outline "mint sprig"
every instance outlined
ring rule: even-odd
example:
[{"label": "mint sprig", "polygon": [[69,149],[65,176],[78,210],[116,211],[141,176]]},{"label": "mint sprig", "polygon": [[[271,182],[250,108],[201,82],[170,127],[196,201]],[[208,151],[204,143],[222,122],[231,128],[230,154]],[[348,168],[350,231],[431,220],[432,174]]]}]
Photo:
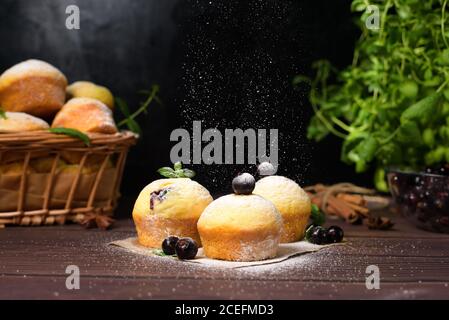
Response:
[{"label": "mint sprig", "polygon": [[85,134],[78,130],[70,128],[65,128],[60,127],[56,128],[50,128],[49,131],[56,134],[60,134],[69,136],[80,140],[83,141],[86,146],[90,146],[91,143],[89,137]]},{"label": "mint sprig", "polygon": [[168,255],[164,253],[162,249],[153,249],[152,252],[154,255],[164,257],[172,257],[176,255]]},{"label": "mint sprig", "polygon": [[7,119],[6,112],[2,109],[4,108],[0,107],[0,118],[7,120],[5,119]]},{"label": "mint sprig", "polygon": [[320,226],[324,224],[326,219],[326,217],[325,215],[316,204],[312,204],[311,216],[310,217],[312,221],[312,224],[316,226]]},{"label": "mint sprig", "polygon": [[149,91],[141,91],[140,93],[147,95],[147,98],[140,106],[135,112],[131,113],[128,105],[125,100],[122,99],[116,96],[115,100],[116,104],[123,115],[124,119],[118,123],[118,127],[122,127],[126,125],[128,129],[135,133],[140,134],[142,133],[142,129],[135,119],[142,113],[147,114],[147,111],[152,102],[155,101],[160,104],[162,104],[158,96],[159,90],[159,85],[153,85]]},{"label": "mint sprig", "polygon": [[163,167],[158,169],[157,172],[161,175],[166,178],[192,178],[194,177],[196,173],[192,170],[188,169],[183,169],[182,167],[182,163],[180,162],[176,162],[173,168],[169,167]]},{"label": "mint sprig", "polygon": [[313,224],[311,224],[307,229],[305,233],[304,240],[309,241],[311,237],[311,235],[314,229],[315,225]]}]

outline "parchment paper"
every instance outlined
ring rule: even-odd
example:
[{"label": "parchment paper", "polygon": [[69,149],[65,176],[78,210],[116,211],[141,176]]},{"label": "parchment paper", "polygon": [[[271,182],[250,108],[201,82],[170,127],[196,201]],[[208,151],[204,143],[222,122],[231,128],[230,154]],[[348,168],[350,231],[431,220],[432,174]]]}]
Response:
[{"label": "parchment paper", "polygon": [[[192,260],[182,260],[185,262],[199,264],[207,266],[222,268],[241,268],[269,264],[279,263],[286,260],[291,257],[303,254],[317,251],[330,246],[340,245],[339,244],[323,245],[317,245],[304,241],[299,241],[299,242],[280,244],[277,257],[268,260],[249,262],[236,262],[211,259],[204,256],[203,250],[201,247],[199,250],[196,258]],[[114,241],[108,244],[110,245],[120,247],[130,252],[146,256],[157,256],[154,252],[154,250],[140,245],[135,237],[132,237],[121,240]],[[171,259],[177,259],[176,257],[164,257],[162,258]]]}]

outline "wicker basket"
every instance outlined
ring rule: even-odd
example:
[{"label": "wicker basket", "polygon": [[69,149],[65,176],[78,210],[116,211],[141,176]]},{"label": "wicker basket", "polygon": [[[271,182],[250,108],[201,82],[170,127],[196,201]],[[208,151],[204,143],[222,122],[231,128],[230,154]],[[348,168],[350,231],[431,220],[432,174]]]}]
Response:
[{"label": "wicker basket", "polygon": [[133,133],[125,131],[114,135],[106,134],[90,134],[91,145],[87,147],[80,140],[63,135],[43,131],[39,132],[7,133],[0,134],[0,227],[10,224],[15,225],[42,225],[63,224],[67,221],[79,221],[88,213],[112,215],[118,199],[121,180],[128,150],[136,141],[136,137]]}]

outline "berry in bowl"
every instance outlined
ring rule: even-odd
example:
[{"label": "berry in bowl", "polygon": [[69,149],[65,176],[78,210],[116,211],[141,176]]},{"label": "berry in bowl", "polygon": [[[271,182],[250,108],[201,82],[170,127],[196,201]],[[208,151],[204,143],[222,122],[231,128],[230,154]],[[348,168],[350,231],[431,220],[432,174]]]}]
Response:
[{"label": "berry in bowl", "polygon": [[410,172],[398,170],[390,170],[387,175],[390,191],[397,206],[402,215],[418,227],[429,231],[438,232],[449,233],[449,164],[428,168],[421,172]]}]

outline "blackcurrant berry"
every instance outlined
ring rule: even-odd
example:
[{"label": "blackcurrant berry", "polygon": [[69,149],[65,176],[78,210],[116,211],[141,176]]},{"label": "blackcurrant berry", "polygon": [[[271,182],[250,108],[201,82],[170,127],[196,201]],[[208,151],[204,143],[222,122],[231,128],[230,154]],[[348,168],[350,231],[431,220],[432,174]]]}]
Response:
[{"label": "blackcurrant berry", "polygon": [[198,251],[198,246],[196,242],[192,239],[187,237],[186,238],[182,238],[178,240],[175,247],[176,255],[177,255],[179,259],[194,259]]},{"label": "blackcurrant berry", "polygon": [[311,233],[309,241],[312,243],[317,244],[325,244],[327,241],[327,230],[320,226],[315,226],[317,227],[314,227]]},{"label": "blackcurrant berry", "polygon": [[327,229],[327,242],[330,243],[337,243],[342,241],[344,236],[344,233],[342,229],[338,226],[332,226]]},{"label": "blackcurrant berry", "polygon": [[162,243],[162,248],[163,252],[167,255],[174,255],[175,253],[175,248],[177,241],[178,243],[179,238],[175,236],[170,236],[166,238],[165,238]]},{"label": "blackcurrant berry", "polygon": [[234,178],[232,182],[232,187],[234,191],[235,194],[241,194],[246,195],[251,194],[255,187],[255,179],[251,174],[247,173],[244,173]]}]

